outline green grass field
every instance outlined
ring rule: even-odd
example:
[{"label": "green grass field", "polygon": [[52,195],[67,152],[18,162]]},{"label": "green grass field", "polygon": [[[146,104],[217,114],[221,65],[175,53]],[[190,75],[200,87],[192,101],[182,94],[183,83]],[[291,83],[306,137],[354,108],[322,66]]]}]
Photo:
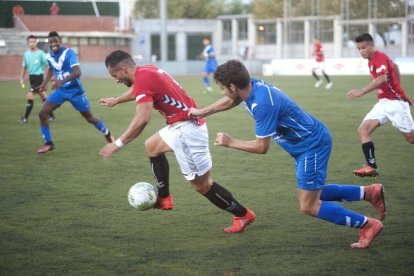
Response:
[{"label": "green grass field", "polygon": [[[23,125],[18,121],[25,108],[25,93],[17,82],[0,82],[1,99],[0,120],[0,275],[357,275],[414,275],[414,238],[413,175],[414,147],[406,142],[398,130],[388,124],[374,133],[377,158],[381,175],[378,181],[385,185],[388,211],[384,230],[368,250],[353,250],[348,246],[357,240],[358,230],[333,225],[301,214],[298,206],[293,159],[276,145],[272,145],[267,155],[254,155],[212,145],[217,131],[224,131],[235,137],[254,140],[254,122],[242,106],[207,118],[213,162],[213,178],[232,192],[238,200],[256,213],[257,219],[244,233],[228,235],[222,229],[232,223],[231,215],[215,207],[194,191],[181,175],[174,156],[169,153],[171,190],[175,201],[175,211],[152,210],[140,212],[127,205],[127,192],[130,186],[139,181],[154,182],[143,146],[144,140],[164,125],[160,115],[155,111],[152,120],[141,136],[118,153],[109,161],[103,161],[97,152],[106,142],[99,132],[91,126],[67,103],[56,111],[56,120],[50,124],[57,150],[40,156],[35,152],[42,144],[37,115],[42,103],[37,97],[28,125]],[[331,130],[334,141],[327,182],[335,183],[369,185],[376,180],[355,178],[350,172],[364,163],[356,128],[376,101],[374,94],[351,101],[344,96],[347,90],[364,86],[369,80],[368,76],[355,77],[333,77],[335,84],[331,91],[313,88],[312,77],[274,77],[266,79],[284,90],[306,110],[324,122]],[[83,80],[94,113],[118,136],[126,129],[134,112],[134,102],[109,109],[97,105],[98,98],[121,94],[126,89],[110,79]],[[202,78],[190,77],[176,78],[201,107],[222,97],[216,88],[214,93],[202,94]],[[375,210],[366,202],[344,203],[349,208],[369,216],[375,216]],[[409,97],[414,100],[414,76],[402,76],[402,83]]]}]

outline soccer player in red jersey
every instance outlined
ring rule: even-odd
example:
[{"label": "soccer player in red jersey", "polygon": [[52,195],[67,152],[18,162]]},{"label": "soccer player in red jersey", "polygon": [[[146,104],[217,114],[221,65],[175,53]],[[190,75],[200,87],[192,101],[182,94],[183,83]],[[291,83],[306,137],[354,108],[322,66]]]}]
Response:
[{"label": "soccer player in red jersey", "polygon": [[362,148],[367,164],[364,168],[352,171],[355,175],[363,177],[365,176],[378,177],[377,166],[374,151],[374,144],[372,141],[371,134],[376,128],[390,121],[394,127],[398,128],[408,142],[414,145],[414,124],[410,109],[411,102],[400,85],[398,68],[385,53],[375,50],[374,42],[371,35],[366,33],[356,37],[355,40],[357,47],[362,57],[369,60],[368,65],[372,80],[369,84],[360,89],[351,90],[346,94],[350,99],[362,96],[376,89],[378,101],[371,110],[365,117],[357,130],[362,144]]},{"label": "soccer player in red jersey", "polygon": [[240,204],[231,193],[212,179],[211,174],[212,162],[209,147],[208,131],[205,120],[187,116],[190,109],[197,106],[193,99],[187,95],[183,88],[165,71],[152,65],[136,66],[131,56],[126,52],[118,50],[113,52],[106,58],[105,63],[109,73],[118,82],[132,88],[116,98],[104,98],[99,100],[100,104],[111,107],[124,102],[136,101],[136,112],[129,126],[121,136],[113,143],[105,145],[100,152],[104,159],[108,159],[125,145],[138,137],[150,120],[154,108],[165,118],[167,125],[145,141],[145,147],[158,188],[158,197],[155,208],[166,210],[173,209],[172,197],[169,192],[169,165],[165,153],[174,152],[183,175],[197,192],[203,195],[216,206],[233,214],[234,218],[233,225],[223,230],[228,233],[242,232],[244,228],[253,222],[256,217],[254,213]]},{"label": "soccer player in red jersey", "polygon": [[312,69],[312,74],[313,76],[316,80],[315,87],[318,88],[322,83],[323,82],[317,72],[321,72],[325,78],[327,82],[327,83],[325,87],[328,91],[332,86],[334,82],[331,82],[330,77],[326,74],[325,69],[325,63],[324,65],[325,57],[323,52],[323,48],[321,43],[318,39],[314,38],[313,42],[314,48],[312,54],[315,58],[315,63],[313,68]]}]

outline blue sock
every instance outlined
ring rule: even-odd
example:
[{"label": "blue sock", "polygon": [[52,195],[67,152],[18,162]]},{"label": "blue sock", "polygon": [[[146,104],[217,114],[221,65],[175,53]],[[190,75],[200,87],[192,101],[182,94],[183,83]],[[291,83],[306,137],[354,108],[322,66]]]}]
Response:
[{"label": "blue sock", "polygon": [[46,144],[51,143],[52,143],[52,137],[50,132],[50,128],[47,124],[47,126],[41,126],[40,129],[41,132],[44,140]]},{"label": "blue sock", "polygon": [[368,219],[364,216],[349,210],[338,204],[329,202],[323,202],[322,200],[319,212],[317,216],[319,218],[331,222],[335,224],[340,225],[356,228],[360,228],[364,225],[367,220]]},{"label": "blue sock", "polygon": [[102,120],[99,120],[97,124],[95,126],[97,129],[105,135],[107,135],[109,131],[104,124]]},{"label": "blue sock", "polygon": [[207,77],[203,77],[204,85],[207,87],[211,86],[210,85],[209,78]]},{"label": "blue sock", "polygon": [[320,198],[323,201],[359,201],[363,199],[364,192],[363,187],[359,186],[346,185],[329,184],[327,185],[323,186]]}]

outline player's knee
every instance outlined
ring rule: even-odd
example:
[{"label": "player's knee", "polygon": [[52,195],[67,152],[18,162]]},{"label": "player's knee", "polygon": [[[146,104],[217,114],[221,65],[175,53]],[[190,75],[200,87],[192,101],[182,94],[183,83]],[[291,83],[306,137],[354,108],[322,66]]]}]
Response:
[{"label": "player's knee", "polygon": [[305,215],[312,216],[317,216],[318,210],[312,206],[308,205],[301,205],[300,208],[301,212],[305,214]]},{"label": "player's knee", "polygon": [[42,109],[39,113],[39,119],[42,120],[48,120],[49,116],[49,112],[46,110]]}]

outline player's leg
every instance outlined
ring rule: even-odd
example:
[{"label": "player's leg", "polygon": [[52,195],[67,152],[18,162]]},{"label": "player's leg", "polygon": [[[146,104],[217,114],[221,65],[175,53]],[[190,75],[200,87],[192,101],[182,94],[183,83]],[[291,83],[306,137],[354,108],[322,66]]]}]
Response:
[{"label": "player's leg", "polygon": [[326,86],[325,87],[328,91],[331,87],[332,89],[333,83],[328,75],[328,73],[327,75],[325,71],[323,68],[322,73],[325,78],[327,82]]},{"label": "player's leg", "polygon": [[150,161],[151,166],[151,170],[155,179],[157,183],[158,193],[158,197],[157,202],[154,208],[165,210],[169,210],[173,209],[173,200],[170,194],[169,189],[169,164],[165,153],[173,151],[164,141],[161,137],[159,133],[157,132],[147,139],[144,144]]},{"label": "player's leg", "polygon": [[208,64],[205,64],[204,68],[203,71],[204,69],[202,76],[203,77],[203,81],[204,85],[207,90],[207,91],[211,92],[212,90],[209,79],[209,75],[210,71]]},{"label": "player's leg", "polygon": [[34,102],[34,93],[31,91],[30,90],[27,94],[26,98],[27,102],[25,110],[25,114],[20,119],[22,123],[27,124],[28,122],[28,118],[33,108]]},{"label": "player's leg", "polygon": [[367,186],[342,185],[334,184],[329,184],[324,186],[320,196],[320,200],[325,201],[332,201],[347,202],[364,200],[371,203],[378,213],[378,215],[381,220],[385,219],[386,211],[386,207],[383,188],[382,184],[377,183]]},{"label": "player's leg", "polygon": [[408,143],[414,144],[414,121],[410,111],[410,107],[408,103],[404,101],[388,101],[387,103],[389,107],[387,110],[388,111],[387,115],[389,120],[391,121],[392,125],[399,129],[402,134]]},{"label": "player's leg", "polygon": [[55,148],[50,130],[49,123],[48,119],[55,109],[57,109],[60,105],[55,102],[51,101],[47,101],[43,104],[42,108],[39,113],[40,125],[40,130],[45,143],[45,145],[37,151],[37,152],[41,154],[46,152],[51,151]]},{"label": "player's leg", "polygon": [[196,175],[194,179],[189,181],[193,187],[196,191],[204,196],[212,203],[217,207],[223,210],[230,212],[234,217],[232,226],[225,228],[224,231],[228,233],[235,233],[242,232],[244,228],[253,223],[256,218],[255,214],[249,209],[240,204],[234,197],[232,193],[218,183],[212,180],[211,175],[210,169],[208,172],[200,176]]},{"label": "player's leg", "polygon": [[322,83],[323,82],[320,78],[318,74],[319,69],[320,70],[318,66],[316,66],[312,68],[312,75],[315,79],[316,81],[314,87],[315,85],[315,88],[319,87]]},{"label": "player's leg", "polygon": [[76,110],[80,112],[80,113],[87,122],[95,126],[95,128],[99,131],[104,135],[107,142],[110,143],[116,142],[112,134],[108,128],[105,125],[102,120],[92,114],[90,107],[89,101],[86,95],[86,93],[83,93],[71,98],[70,101],[73,106]]},{"label": "player's leg", "polygon": [[[45,100],[46,102],[47,96],[47,95],[45,91],[40,91],[42,92],[38,92],[38,94],[44,104]],[[49,118],[49,121],[51,121],[55,119],[55,117],[54,113],[52,113]]]},{"label": "player's leg", "polygon": [[364,155],[366,161],[366,165],[360,169],[354,170],[353,173],[358,176],[362,177],[367,176],[376,177],[378,176],[377,165],[375,155],[375,147],[371,137],[373,131],[380,126],[380,121],[377,119],[364,119],[358,128],[357,132],[360,138],[362,151]]}]

